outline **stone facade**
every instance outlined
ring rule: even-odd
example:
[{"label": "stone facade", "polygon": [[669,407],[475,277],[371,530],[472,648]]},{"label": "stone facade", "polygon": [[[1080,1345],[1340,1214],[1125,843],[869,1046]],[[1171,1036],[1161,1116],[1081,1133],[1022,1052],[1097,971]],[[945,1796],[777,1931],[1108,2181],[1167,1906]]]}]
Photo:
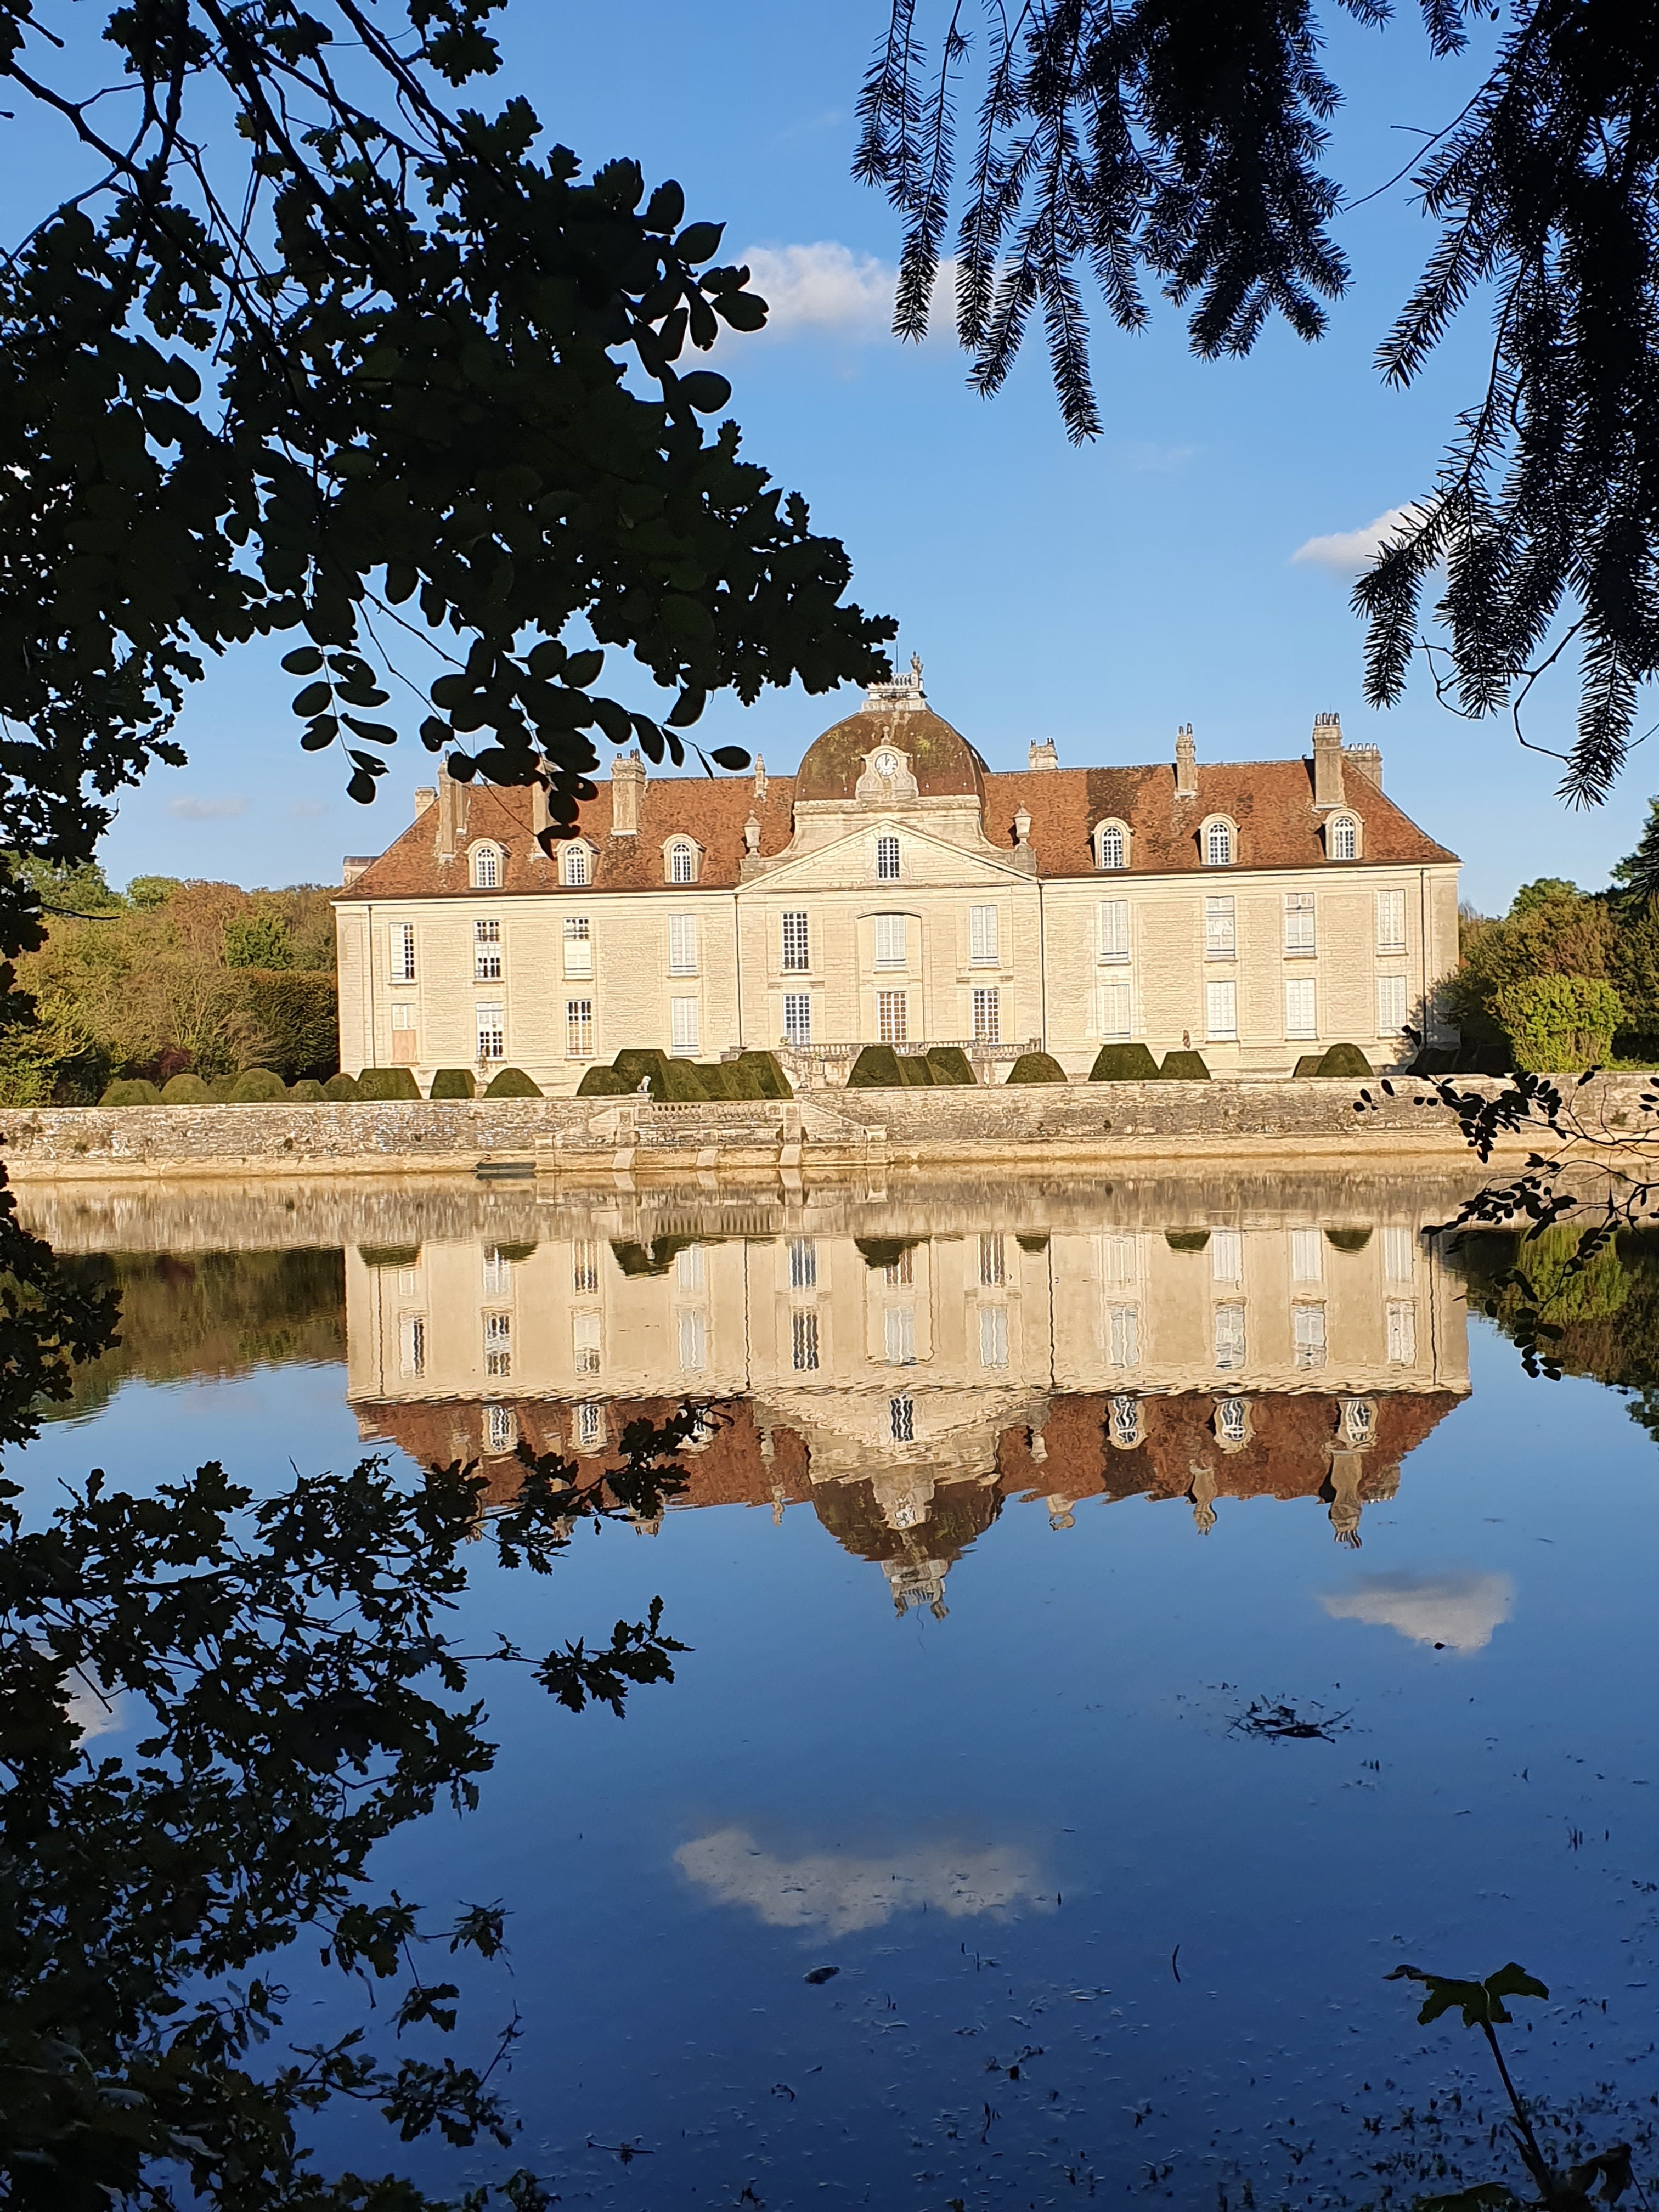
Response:
[{"label": "stone facade", "polygon": [[1379,1066],[1401,1064],[1407,1025],[1442,1039],[1434,989],[1457,958],[1457,862],[1384,796],[1375,748],[1345,750],[1334,716],[1318,719],[1310,758],[1201,765],[1189,728],[1179,734],[1174,766],[1060,769],[1052,745],[1033,745],[1026,773],[1000,775],[929,706],[915,666],[814,742],[794,777],[655,778],[632,756],[617,760],[566,842],[539,843],[538,794],[453,783],[418,793],[416,822],[379,860],[349,861],[337,907],[343,1066],[410,1065],[425,1088],[437,1067],[521,1066],[552,1095],[574,1091],[586,1067],[639,1046],[709,1061],[747,1046],[784,1049],[799,1079],[836,1081],[864,1042],[962,1043],[989,1066],[1039,1045],[1080,1076],[1106,1041],[1143,1042],[1158,1055],[1190,1043],[1219,1075],[1288,1073],[1297,1058],[1337,1040],[1358,1043]]}]

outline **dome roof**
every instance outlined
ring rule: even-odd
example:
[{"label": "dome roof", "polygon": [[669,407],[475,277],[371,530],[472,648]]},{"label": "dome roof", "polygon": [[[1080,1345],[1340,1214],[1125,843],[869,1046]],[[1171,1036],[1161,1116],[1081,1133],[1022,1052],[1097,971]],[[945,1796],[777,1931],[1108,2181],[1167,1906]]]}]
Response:
[{"label": "dome roof", "polygon": [[925,703],[918,668],[911,679],[872,686],[860,710],[829,728],[809,746],[796,773],[795,800],[853,799],[868,755],[884,744],[908,757],[920,796],[961,795],[983,799],[985,764],[964,737]]}]

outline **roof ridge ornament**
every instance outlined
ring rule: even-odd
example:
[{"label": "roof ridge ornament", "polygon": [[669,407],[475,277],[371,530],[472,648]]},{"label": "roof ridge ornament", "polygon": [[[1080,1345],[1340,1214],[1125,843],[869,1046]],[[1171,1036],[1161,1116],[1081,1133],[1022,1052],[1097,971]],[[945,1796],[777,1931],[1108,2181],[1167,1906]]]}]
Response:
[{"label": "roof ridge ornament", "polygon": [[890,680],[869,684],[860,712],[924,712],[927,703],[922,679],[923,665],[920,656],[913,652],[908,673],[896,676]]}]

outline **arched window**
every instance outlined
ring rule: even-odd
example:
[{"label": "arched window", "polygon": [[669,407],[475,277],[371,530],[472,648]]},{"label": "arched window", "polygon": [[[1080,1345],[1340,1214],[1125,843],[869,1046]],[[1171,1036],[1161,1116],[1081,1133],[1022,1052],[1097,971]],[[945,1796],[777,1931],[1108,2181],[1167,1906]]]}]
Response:
[{"label": "arched window", "polygon": [[668,880],[674,884],[689,884],[696,881],[696,848],[689,841],[680,840],[672,843],[668,852]]},{"label": "arched window", "polygon": [[475,888],[493,890],[500,887],[501,878],[501,858],[498,848],[489,844],[481,844],[474,849],[472,859],[472,882]]},{"label": "arched window", "polygon": [[1123,825],[1114,821],[1101,824],[1097,834],[1097,866],[1103,871],[1122,870],[1127,865],[1127,840]]},{"label": "arched window", "polygon": [[1329,834],[1329,856],[1333,860],[1351,861],[1358,858],[1358,825],[1353,817],[1343,815],[1335,817],[1331,823]]},{"label": "arched window", "polygon": [[580,843],[570,843],[564,848],[562,865],[562,880],[567,886],[586,887],[591,882],[590,853],[586,847]]},{"label": "arched window", "polygon": [[1234,859],[1234,830],[1231,823],[1224,819],[1210,821],[1204,831],[1204,864],[1212,866],[1231,866]]}]

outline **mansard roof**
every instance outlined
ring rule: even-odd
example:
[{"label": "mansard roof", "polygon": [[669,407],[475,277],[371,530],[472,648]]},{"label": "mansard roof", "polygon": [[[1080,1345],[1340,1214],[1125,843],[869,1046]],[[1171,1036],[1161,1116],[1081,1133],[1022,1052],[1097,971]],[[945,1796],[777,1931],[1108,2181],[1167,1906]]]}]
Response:
[{"label": "mansard roof", "polygon": [[[911,755],[922,795],[977,790],[987,840],[1000,851],[1015,846],[1015,819],[1023,809],[1030,817],[1030,842],[1042,879],[1097,877],[1092,834],[1103,819],[1121,820],[1131,832],[1127,875],[1230,872],[1204,868],[1197,843],[1200,827],[1214,815],[1227,816],[1239,832],[1235,870],[1322,867],[1327,810],[1315,810],[1310,759],[1199,764],[1194,797],[1178,798],[1171,764],[990,773],[963,738],[929,709],[861,713],[835,726],[811,746],[797,776],[770,776],[759,799],[754,776],[647,776],[641,788],[638,835],[617,837],[611,830],[611,782],[599,780],[595,798],[580,807],[577,830],[595,853],[592,890],[667,890],[662,848],[676,835],[690,836],[702,853],[696,889],[731,889],[738,883],[750,815],[760,823],[759,854],[775,858],[790,845],[795,799],[849,797],[862,757],[890,726],[891,743]],[[558,866],[542,856],[532,833],[532,793],[477,784],[465,787],[465,826],[452,861],[438,858],[436,807],[430,806],[341,895],[346,900],[471,895],[467,848],[488,838],[504,850],[501,890],[507,896],[557,889]],[[1363,823],[1365,866],[1454,863],[1457,856],[1423,832],[1348,757],[1344,809]]]}]

